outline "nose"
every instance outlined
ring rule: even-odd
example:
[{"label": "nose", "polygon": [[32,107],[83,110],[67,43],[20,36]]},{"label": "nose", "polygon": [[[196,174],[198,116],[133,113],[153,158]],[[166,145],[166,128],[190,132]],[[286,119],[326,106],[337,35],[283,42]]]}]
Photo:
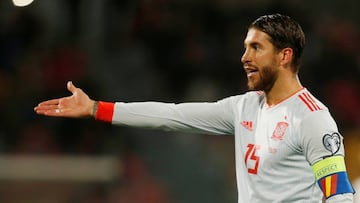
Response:
[{"label": "nose", "polygon": [[250,61],[249,54],[247,50],[245,50],[240,60],[241,60],[241,61],[244,65],[245,63]]}]

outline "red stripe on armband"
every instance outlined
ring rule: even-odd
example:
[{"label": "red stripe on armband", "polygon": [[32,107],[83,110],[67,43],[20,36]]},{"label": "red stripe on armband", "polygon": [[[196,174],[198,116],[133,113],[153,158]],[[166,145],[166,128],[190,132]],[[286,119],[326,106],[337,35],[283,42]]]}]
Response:
[{"label": "red stripe on armband", "polygon": [[107,102],[99,101],[98,104],[97,110],[95,118],[97,120],[108,122],[112,122],[113,115],[114,113],[114,109],[115,103],[111,102]]}]

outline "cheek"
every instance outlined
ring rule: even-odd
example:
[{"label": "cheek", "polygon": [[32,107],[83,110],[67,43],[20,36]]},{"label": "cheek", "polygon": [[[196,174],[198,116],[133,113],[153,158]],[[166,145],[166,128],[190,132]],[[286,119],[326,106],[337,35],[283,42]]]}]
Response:
[{"label": "cheek", "polygon": [[259,55],[257,58],[257,63],[258,61],[259,65],[263,66],[267,66],[276,67],[280,64],[278,64],[278,59],[272,54],[262,54],[264,55]]}]

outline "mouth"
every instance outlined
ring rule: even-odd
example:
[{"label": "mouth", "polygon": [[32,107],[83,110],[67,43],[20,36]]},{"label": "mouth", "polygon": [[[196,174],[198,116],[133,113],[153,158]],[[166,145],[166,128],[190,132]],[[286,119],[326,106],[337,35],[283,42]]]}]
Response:
[{"label": "mouth", "polygon": [[251,77],[257,73],[258,72],[258,68],[252,66],[246,65],[245,64],[244,69],[247,75],[247,77]]}]

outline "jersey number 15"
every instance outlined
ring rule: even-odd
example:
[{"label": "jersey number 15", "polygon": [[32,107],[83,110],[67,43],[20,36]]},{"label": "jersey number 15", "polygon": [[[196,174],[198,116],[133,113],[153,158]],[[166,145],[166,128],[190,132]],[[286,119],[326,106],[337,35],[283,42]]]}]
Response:
[{"label": "jersey number 15", "polygon": [[[257,174],[258,170],[259,163],[260,159],[260,157],[256,155],[256,150],[257,152],[258,147],[253,144],[248,144],[247,147],[247,151],[245,157],[245,165],[246,165],[248,169],[248,173],[255,174]],[[248,165],[248,162],[251,162],[251,164],[249,163]]]}]

